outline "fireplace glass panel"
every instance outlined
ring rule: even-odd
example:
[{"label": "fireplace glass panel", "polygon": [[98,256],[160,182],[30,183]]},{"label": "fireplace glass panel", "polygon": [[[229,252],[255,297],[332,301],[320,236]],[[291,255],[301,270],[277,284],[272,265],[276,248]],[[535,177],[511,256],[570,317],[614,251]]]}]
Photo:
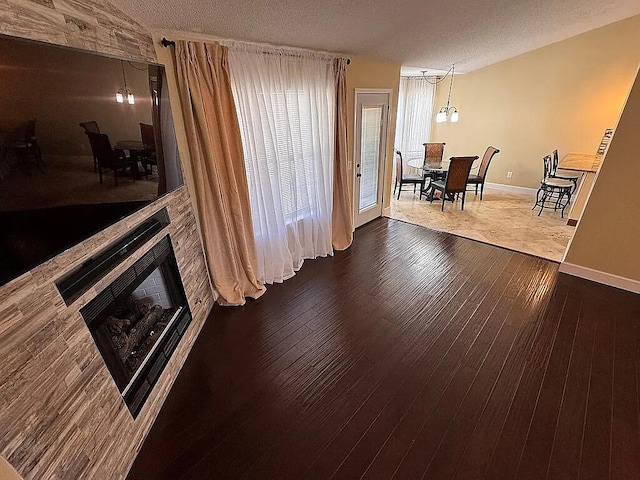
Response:
[{"label": "fireplace glass panel", "polygon": [[184,291],[168,235],[80,311],[83,316],[98,348],[109,370],[132,413],[137,414],[182,336],[191,319]]}]

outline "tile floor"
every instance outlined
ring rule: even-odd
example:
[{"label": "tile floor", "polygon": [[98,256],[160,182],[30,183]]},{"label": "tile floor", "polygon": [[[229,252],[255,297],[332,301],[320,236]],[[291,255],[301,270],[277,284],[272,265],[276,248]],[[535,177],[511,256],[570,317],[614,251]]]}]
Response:
[{"label": "tile floor", "polygon": [[561,218],[560,213],[545,209],[539,218],[536,212],[531,210],[535,200],[532,196],[506,192],[485,187],[484,197],[482,201],[471,192],[467,194],[464,211],[460,211],[460,200],[454,204],[446,202],[445,211],[441,213],[441,202],[437,199],[432,204],[409,191],[403,191],[399,200],[392,198],[390,217],[396,219],[476,240],[555,261],[561,261],[567,245],[576,228],[566,225],[568,208],[565,212],[565,219]]}]

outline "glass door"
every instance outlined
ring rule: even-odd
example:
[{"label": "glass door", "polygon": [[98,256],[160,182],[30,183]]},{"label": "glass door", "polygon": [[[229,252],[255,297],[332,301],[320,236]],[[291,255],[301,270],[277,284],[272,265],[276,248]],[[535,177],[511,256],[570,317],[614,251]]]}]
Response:
[{"label": "glass door", "polygon": [[356,91],[355,163],[355,182],[354,195],[355,213],[354,226],[358,227],[382,215],[383,202],[384,170],[386,155],[388,119],[390,93],[375,93]]}]

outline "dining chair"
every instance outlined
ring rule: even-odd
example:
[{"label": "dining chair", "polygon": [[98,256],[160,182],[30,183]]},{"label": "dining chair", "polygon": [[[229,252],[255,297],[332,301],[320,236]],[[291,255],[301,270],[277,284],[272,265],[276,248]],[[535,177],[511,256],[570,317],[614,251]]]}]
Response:
[{"label": "dining chair", "polygon": [[[424,143],[423,175],[425,180],[425,184],[420,193],[420,198],[424,195],[428,195],[430,182],[435,180],[444,179],[446,172],[442,169],[443,154],[446,143],[442,142],[443,143]],[[427,184],[427,180],[429,180],[429,184]]]},{"label": "dining chair", "polygon": [[403,161],[401,152],[399,150],[395,150],[395,156],[396,164],[395,166],[396,176],[393,193],[395,196],[396,188],[398,188],[398,198],[399,200],[403,184],[413,184],[414,188],[414,193],[415,195],[417,185],[420,185],[421,193],[424,187],[425,179],[422,174],[404,174],[403,169]]},{"label": "dining chair", "polygon": [[579,179],[581,175],[566,171],[558,170],[559,160],[559,156],[558,151],[556,148],[552,153],[553,158],[552,161],[552,168],[550,174],[550,178],[555,178],[572,181],[573,185],[573,191],[577,190],[577,184]]},{"label": "dining chair", "polygon": [[89,121],[87,122],[82,122],[78,124],[85,130],[85,133],[101,133],[97,122],[95,121]]},{"label": "dining chair", "polygon": [[[564,210],[571,200],[572,191],[574,186],[572,181],[551,176],[553,169],[553,160],[551,155],[548,155],[543,158],[543,177],[541,185],[536,194],[536,202],[531,210],[535,210],[536,207],[540,207],[539,216],[544,208],[552,208],[556,211],[561,208],[561,218],[564,218]],[[548,201],[552,205],[547,205]]]},{"label": "dining chair", "polygon": [[464,210],[467,182],[473,162],[479,158],[478,156],[463,156],[461,157],[451,157],[448,171],[444,180],[438,180],[432,181],[430,185],[431,193],[430,201],[433,202],[436,189],[442,192],[442,206],[441,210],[444,211],[445,202],[447,198],[454,202],[457,194],[462,194],[462,199],[461,210]]},{"label": "dining chair", "polygon": [[41,170],[44,165],[42,158],[40,147],[39,147],[35,130],[36,124],[36,120],[32,119],[19,126],[15,132],[14,141],[10,144],[9,148],[13,150],[17,159],[22,167],[28,172],[29,167],[34,167]]},{"label": "dining chair", "polygon": [[480,201],[483,197],[483,190],[487,172],[491,161],[496,154],[500,152],[500,150],[490,145],[486,150],[483,157],[477,174],[470,174],[466,184],[475,186],[475,194],[478,195],[478,188],[480,185]]},{"label": "dining chair", "polygon": [[158,163],[157,159],[155,137],[153,125],[141,123],[139,124],[141,136],[145,151],[141,152],[141,159],[146,178],[148,178],[149,173],[152,173],[153,166],[155,165],[157,170]]},{"label": "dining chair", "polygon": [[444,150],[446,143],[424,143],[423,145],[425,149],[424,164],[425,167],[440,168],[442,167],[443,156]]},{"label": "dining chair", "polygon": [[[91,133],[97,133],[97,134],[101,133],[97,122],[95,121],[90,121],[86,122],[82,122],[78,124],[84,129],[84,133],[86,134]],[[97,157],[96,159],[94,155],[94,172],[97,172],[98,164]]]},{"label": "dining chair", "polygon": [[115,185],[118,186],[118,171],[126,171],[127,168],[131,168],[133,181],[135,182],[135,175],[132,169],[137,168],[137,162],[131,158],[127,158],[122,150],[113,150],[108,135],[96,133],[87,132],[90,141],[93,154],[97,160],[100,183],[102,183],[102,175],[104,170],[112,170],[114,173]]}]

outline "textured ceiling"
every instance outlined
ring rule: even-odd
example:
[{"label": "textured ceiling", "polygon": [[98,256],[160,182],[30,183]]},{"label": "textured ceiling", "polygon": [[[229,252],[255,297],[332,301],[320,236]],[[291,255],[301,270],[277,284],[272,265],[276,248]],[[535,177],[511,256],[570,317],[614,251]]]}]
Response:
[{"label": "textured ceiling", "polygon": [[227,38],[302,47],[368,57],[409,66],[446,70],[455,62],[457,71],[467,72],[640,13],[640,0],[322,0],[179,0],[111,0],[114,4],[144,25],[154,30],[196,32]]}]

